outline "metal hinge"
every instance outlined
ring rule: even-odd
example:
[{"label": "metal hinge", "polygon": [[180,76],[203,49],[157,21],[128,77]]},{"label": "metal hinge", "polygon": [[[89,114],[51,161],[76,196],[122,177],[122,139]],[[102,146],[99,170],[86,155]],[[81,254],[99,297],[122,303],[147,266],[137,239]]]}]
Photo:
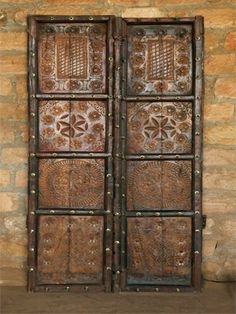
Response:
[{"label": "metal hinge", "polygon": [[204,229],[206,227],[206,223],[207,217],[206,215],[202,215],[202,228]]}]

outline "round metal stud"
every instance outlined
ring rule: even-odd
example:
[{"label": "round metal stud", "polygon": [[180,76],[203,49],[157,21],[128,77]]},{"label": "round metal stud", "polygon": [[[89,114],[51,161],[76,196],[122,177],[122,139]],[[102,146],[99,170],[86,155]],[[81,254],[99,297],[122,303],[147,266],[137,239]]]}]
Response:
[{"label": "round metal stud", "polygon": [[30,231],[31,234],[35,232],[34,231],[36,230],[32,229]]},{"label": "round metal stud", "polygon": [[195,97],[199,100],[202,98],[199,96]]},{"label": "round metal stud", "polygon": [[32,73],[32,76],[35,77],[37,75],[34,73]]},{"label": "round metal stud", "polygon": [[45,287],[45,291],[48,292],[49,291],[49,287]]},{"label": "round metal stud", "polygon": [[33,211],[30,212],[31,215],[35,215],[35,212]]},{"label": "round metal stud", "polygon": [[35,139],[35,136],[33,135],[30,137],[33,139]]},{"label": "round metal stud", "polygon": [[158,212],[155,213],[156,216],[160,216],[161,214]]},{"label": "round metal stud", "polygon": [[71,16],[70,18],[69,16],[69,20],[73,20],[75,18]]},{"label": "round metal stud", "polygon": [[55,213],[55,211],[54,210],[50,210],[50,213]]},{"label": "round metal stud", "polygon": [[34,270],[34,268],[32,267],[28,270],[31,272],[35,271]]},{"label": "round metal stud", "polygon": [[106,176],[108,178],[112,176],[109,172]]},{"label": "round metal stud", "polygon": [[76,156],[76,153],[72,153],[72,156]]},{"label": "round metal stud", "polygon": [[110,210],[106,210],[106,214],[110,214],[112,212]]},{"label": "round metal stud", "polygon": [[89,211],[89,214],[93,215],[94,213],[94,211]]},{"label": "round metal stud", "polygon": [[110,248],[106,248],[106,252],[110,252]]},{"label": "round metal stud", "polygon": [[117,271],[116,272],[117,275],[121,273],[120,272],[119,270]]},{"label": "round metal stud", "polygon": [[193,253],[198,254],[199,254],[199,251],[196,251]]},{"label": "round metal stud", "polygon": [[197,169],[195,172],[196,175],[199,175],[200,173],[199,169],[198,171]]},{"label": "round metal stud", "polygon": [[69,291],[70,289],[69,285],[68,287],[67,285],[66,290]]},{"label": "round metal stud", "polygon": [[199,155],[196,154],[195,157],[197,159],[199,159]]},{"label": "round metal stud", "polygon": [[72,214],[75,214],[75,210],[70,210],[71,215]]},{"label": "round metal stud", "polygon": [[155,291],[158,292],[159,292],[159,288],[155,288]]},{"label": "round metal stud", "polygon": [[138,292],[141,290],[138,288],[135,290]]},{"label": "round metal stud", "polygon": [[36,193],[35,190],[31,190],[31,194],[35,194]]},{"label": "round metal stud", "polygon": [[106,232],[111,232],[111,230],[112,229],[108,228],[107,227]]},{"label": "round metal stud", "polygon": [[50,20],[54,20],[54,17],[52,16],[51,15]]},{"label": "round metal stud", "polygon": [[111,270],[111,267],[106,267],[106,270]]},{"label": "round metal stud", "polygon": [[116,240],[114,243],[118,245],[119,243],[120,245],[120,241]]},{"label": "round metal stud", "polygon": [[31,52],[31,56],[34,57],[35,55],[35,53],[33,52]]},{"label": "round metal stud", "polygon": [[175,290],[178,292],[180,292],[180,289],[178,288]]},{"label": "round metal stud", "polygon": [[125,194],[122,194],[122,197],[125,198]]},{"label": "round metal stud", "polygon": [[201,38],[199,35],[197,38],[196,36],[196,40],[199,40],[197,41],[201,40]]},{"label": "round metal stud", "polygon": [[201,134],[199,132],[195,132],[195,135],[198,136]]},{"label": "round metal stud", "polygon": [[200,232],[200,230],[198,229],[196,229],[195,232]]},{"label": "round metal stud", "polygon": [[198,211],[195,211],[195,214],[200,214],[200,211],[196,210]]},{"label": "round metal stud", "polygon": [[30,251],[33,252],[34,252],[34,248],[30,248]]},{"label": "round metal stud", "polygon": [[200,118],[200,114],[196,114],[196,117],[199,118]]},{"label": "round metal stud", "polygon": [[137,212],[136,215],[137,216],[141,216],[143,214],[141,212]]},{"label": "round metal stud", "polygon": [[144,159],[144,155],[142,155],[141,154],[140,159]]},{"label": "round metal stud", "polygon": [[120,216],[120,213],[119,212],[115,212],[114,216],[115,215],[116,216]]},{"label": "round metal stud", "polygon": [[34,117],[35,117],[35,113],[33,112],[31,112],[31,116]]},{"label": "round metal stud", "polygon": [[111,195],[111,192],[109,191],[108,190],[107,195]]},{"label": "round metal stud", "polygon": [[196,61],[200,61],[202,59],[200,57],[196,57],[195,59]]},{"label": "round metal stud", "polygon": [[84,288],[85,291],[88,291],[89,289],[88,285],[87,287],[86,285]]},{"label": "round metal stud", "polygon": [[108,116],[111,117],[112,115],[112,113],[108,113]]},{"label": "round metal stud", "polygon": [[34,177],[37,175],[35,173],[31,173],[31,176]]},{"label": "round metal stud", "polygon": [[53,153],[52,156],[55,156],[53,157],[57,156],[57,153]]},{"label": "round metal stud", "polygon": [[93,16],[92,18],[90,15],[89,20],[93,20]]},{"label": "round metal stud", "polygon": [[199,195],[201,193],[199,191],[195,191],[195,195]]}]

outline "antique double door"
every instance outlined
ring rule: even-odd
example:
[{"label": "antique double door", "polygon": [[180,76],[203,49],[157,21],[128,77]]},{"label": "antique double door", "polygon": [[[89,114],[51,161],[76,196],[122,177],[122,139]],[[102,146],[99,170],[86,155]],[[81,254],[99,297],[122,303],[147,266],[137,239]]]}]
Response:
[{"label": "antique double door", "polygon": [[201,200],[201,141],[202,133],[201,122],[203,89],[202,85],[203,69],[203,17],[183,18],[122,19],[111,16],[29,16],[29,100],[30,134],[29,155],[29,203],[28,224],[29,236],[28,281],[29,291],[174,291],[199,290],[201,283],[201,239],[202,223]]}]

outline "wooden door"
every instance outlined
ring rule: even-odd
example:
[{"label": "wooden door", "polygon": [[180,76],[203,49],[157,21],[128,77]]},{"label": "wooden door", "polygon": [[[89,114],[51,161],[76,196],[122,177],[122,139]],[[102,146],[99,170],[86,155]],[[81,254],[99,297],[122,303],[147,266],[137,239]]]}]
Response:
[{"label": "wooden door", "polygon": [[43,17],[37,16],[29,18],[30,34],[29,48],[30,120],[30,203],[29,220],[29,288],[38,291],[45,290],[49,291],[60,290],[70,291],[111,290],[112,268],[112,201],[113,197],[112,158],[112,122],[113,72],[112,17]]},{"label": "wooden door", "polygon": [[201,126],[202,106],[202,62],[203,26],[201,17],[177,19],[124,19],[111,17],[51,16],[36,16],[29,19],[29,73],[30,119],[29,214],[28,218],[29,238],[29,289],[36,291],[159,291],[182,291],[200,288],[201,240],[202,219],[201,210],[201,146],[202,130]]}]

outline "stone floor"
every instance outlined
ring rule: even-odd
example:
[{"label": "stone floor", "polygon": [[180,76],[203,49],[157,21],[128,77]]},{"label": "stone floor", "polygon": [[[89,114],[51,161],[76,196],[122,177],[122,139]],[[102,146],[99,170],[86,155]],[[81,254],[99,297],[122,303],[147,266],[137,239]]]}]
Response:
[{"label": "stone floor", "polygon": [[94,294],[90,293],[84,294],[80,294],[70,293],[66,294],[56,293],[27,293],[24,287],[3,287],[1,290],[1,314],[52,314],[56,313],[71,314],[136,314],[155,314],[153,313],[178,314],[184,313],[193,314],[205,314],[209,313],[220,314],[236,314],[236,284],[232,283],[220,283],[206,282],[202,293],[168,293],[153,294],[149,293],[133,293],[111,294],[100,293]]}]

